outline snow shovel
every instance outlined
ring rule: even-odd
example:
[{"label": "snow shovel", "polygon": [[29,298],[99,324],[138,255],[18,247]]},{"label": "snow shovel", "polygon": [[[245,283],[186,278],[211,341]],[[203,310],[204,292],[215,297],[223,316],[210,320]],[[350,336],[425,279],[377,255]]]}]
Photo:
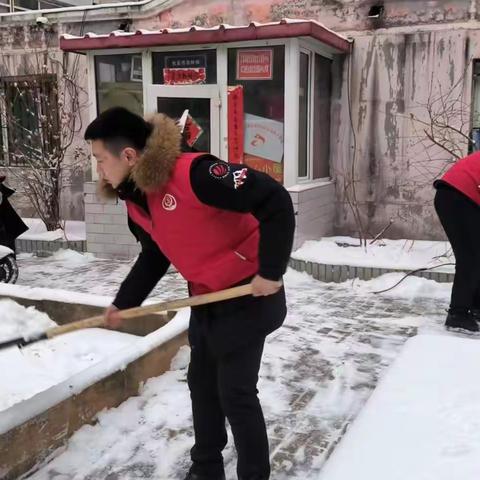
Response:
[{"label": "snow shovel", "polygon": [[[199,295],[190,297],[122,310],[120,310],[121,319],[129,319],[138,317],[152,313],[159,313],[186,307],[192,307],[226,300],[248,295],[252,292],[251,283],[216,292]],[[13,346],[23,347],[30,344],[43,340],[49,339],[68,332],[86,328],[101,327],[105,325],[104,320],[104,315],[100,315],[90,318],[51,328],[42,333],[32,335],[31,337],[20,337],[4,342],[0,342],[0,350]]]}]

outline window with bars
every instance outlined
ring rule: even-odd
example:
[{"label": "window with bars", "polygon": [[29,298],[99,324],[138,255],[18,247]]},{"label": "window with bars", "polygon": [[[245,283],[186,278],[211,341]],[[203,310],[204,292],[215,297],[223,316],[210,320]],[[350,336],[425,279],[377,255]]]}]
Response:
[{"label": "window with bars", "polygon": [[3,155],[0,159],[2,163],[12,166],[27,166],[40,165],[48,158],[55,154],[55,150],[59,147],[59,121],[57,83],[55,75],[39,75],[4,77],[1,81],[2,101],[0,107],[0,113],[2,137],[1,142]]}]

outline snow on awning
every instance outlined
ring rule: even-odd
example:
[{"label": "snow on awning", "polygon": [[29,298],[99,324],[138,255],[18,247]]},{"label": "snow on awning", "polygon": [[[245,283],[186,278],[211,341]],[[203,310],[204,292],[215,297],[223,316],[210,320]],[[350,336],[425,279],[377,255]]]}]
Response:
[{"label": "snow on awning", "polygon": [[349,53],[351,46],[351,41],[327,28],[320,23],[312,20],[300,20],[284,19],[278,22],[264,23],[251,22],[248,26],[233,26],[226,24],[221,24],[210,28],[196,27],[173,29],[168,28],[154,31],[148,30],[138,30],[134,32],[114,31],[108,34],[100,34],[88,33],[83,36],[75,36],[67,34],[62,35],[60,39],[60,48],[67,52],[82,52],[101,49],[152,47],[158,46],[208,44],[299,37],[310,37],[331,48],[334,53]]}]

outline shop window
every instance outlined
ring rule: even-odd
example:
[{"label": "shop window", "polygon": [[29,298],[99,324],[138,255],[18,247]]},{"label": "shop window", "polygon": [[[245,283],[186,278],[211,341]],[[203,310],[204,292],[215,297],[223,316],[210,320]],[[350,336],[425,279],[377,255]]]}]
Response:
[{"label": "shop window", "polygon": [[298,178],[310,180],[329,177],[330,126],[331,69],[331,61],[317,54],[306,51],[301,51],[300,56],[299,89],[299,141],[298,164]]},{"label": "shop window", "polygon": [[26,76],[3,77],[1,84],[0,121],[1,138],[0,143],[2,163],[14,166],[26,166],[43,159],[58,148],[59,136],[59,120],[57,86],[57,78],[53,75],[32,75]]},{"label": "shop window", "polygon": [[243,48],[228,49],[228,87],[242,86],[244,116],[243,129],[243,162],[253,168],[267,173],[280,182],[283,182],[284,142],[284,98],[285,52],[284,46],[271,46],[267,47]]},{"label": "shop window", "polygon": [[213,84],[217,83],[216,58],[216,50],[193,50],[195,51],[154,52],[152,56],[153,74],[153,83],[164,85],[190,85]]},{"label": "shop window", "polygon": [[112,107],[118,106],[122,106],[135,113],[143,116],[144,111],[143,102],[142,69],[142,58],[140,54],[121,54],[117,55],[101,55],[95,56],[95,70],[97,94],[97,102],[98,114]]}]

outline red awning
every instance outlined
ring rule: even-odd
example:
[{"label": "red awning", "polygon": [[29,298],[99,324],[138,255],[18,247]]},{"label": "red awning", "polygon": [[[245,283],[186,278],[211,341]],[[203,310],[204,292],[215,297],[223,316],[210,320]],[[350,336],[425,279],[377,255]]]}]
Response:
[{"label": "red awning", "polygon": [[308,20],[295,20],[285,19],[277,22],[262,24],[254,22],[247,26],[234,26],[223,24],[210,28],[205,28],[193,26],[189,28],[175,29],[165,29],[157,31],[141,30],[134,32],[115,31],[108,34],[99,34],[88,33],[82,36],[63,35],[60,39],[60,48],[65,51],[85,52],[90,50],[124,48],[134,48],[176,45],[187,45],[210,44],[245,41],[288,38],[297,37],[309,37],[319,41],[332,49],[333,53],[346,53],[350,51],[351,41],[340,35],[328,29],[316,21]]}]

